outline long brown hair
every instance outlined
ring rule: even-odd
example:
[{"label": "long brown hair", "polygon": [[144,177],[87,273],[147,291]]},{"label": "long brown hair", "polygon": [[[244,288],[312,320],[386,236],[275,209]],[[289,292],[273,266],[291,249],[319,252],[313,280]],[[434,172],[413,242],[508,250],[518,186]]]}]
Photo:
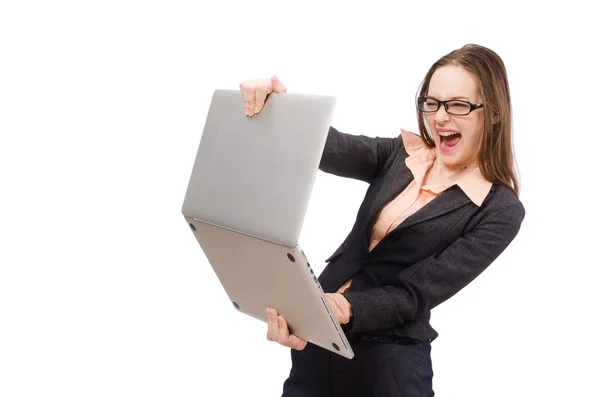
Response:
[{"label": "long brown hair", "polygon": [[[484,131],[478,153],[479,167],[484,178],[493,183],[503,184],[509,188],[518,196],[519,192],[519,182],[517,176],[517,170],[512,141],[512,118],[510,94],[506,70],[502,59],[493,51],[483,46],[472,44],[468,44],[449,53],[433,64],[427,73],[418,91],[418,96],[427,96],[431,78],[438,68],[449,65],[456,65],[462,67],[469,72],[478,84],[482,98],[484,117]],[[426,127],[421,113],[417,112],[420,135],[426,145],[433,148],[435,144]]]}]

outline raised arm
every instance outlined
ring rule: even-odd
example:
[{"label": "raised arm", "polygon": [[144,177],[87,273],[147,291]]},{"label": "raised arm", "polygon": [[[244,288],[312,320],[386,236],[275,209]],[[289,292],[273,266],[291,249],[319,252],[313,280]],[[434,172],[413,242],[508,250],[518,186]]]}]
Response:
[{"label": "raised arm", "polygon": [[340,132],[334,128],[330,127],[319,168],[323,171],[329,173],[339,176],[361,180],[369,183],[375,175],[379,172],[394,150],[401,142],[400,138],[375,138],[362,135],[353,135]]}]

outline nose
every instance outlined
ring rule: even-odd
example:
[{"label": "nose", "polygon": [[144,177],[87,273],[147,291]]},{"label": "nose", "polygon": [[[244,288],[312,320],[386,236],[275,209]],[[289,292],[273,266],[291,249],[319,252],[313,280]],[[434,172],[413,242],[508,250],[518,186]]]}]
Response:
[{"label": "nose", "polygon": [[437,124],[442,124],[450,120],[450,116],[447,112],[444,105],[442,105],[438,110],[435,115],[435,119]]}]

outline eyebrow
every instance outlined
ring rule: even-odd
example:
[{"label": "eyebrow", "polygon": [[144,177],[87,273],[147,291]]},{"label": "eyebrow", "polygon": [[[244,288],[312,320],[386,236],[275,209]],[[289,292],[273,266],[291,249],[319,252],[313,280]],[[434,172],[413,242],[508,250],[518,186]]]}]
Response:
[{"label": "eyebrow", "polygon": [[[469,102],[473,102],[470,99],[470,98],[463,96],[454,96],[448,99],[449,100],[464,100]],[[438,99],[437,97],[432,95],[427,95],[430,97],[434,99]]]}]

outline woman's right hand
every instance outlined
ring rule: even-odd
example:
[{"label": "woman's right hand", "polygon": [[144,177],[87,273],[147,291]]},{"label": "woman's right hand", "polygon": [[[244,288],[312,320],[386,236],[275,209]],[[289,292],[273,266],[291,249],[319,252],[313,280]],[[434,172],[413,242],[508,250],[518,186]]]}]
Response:
[{"label": "woman's right hand", "polygon": [[267,339],[270,341],[274,341],[284,346],[292,348],[296,350],[301,350],[306,347],[307,341],[295,335],[290,335],[287,323],[283,317],[279,315],[273,308],[266,308],[268,328]]},{"label": "woman's right hand", "polygon": [[284,84],[275,76],[271,77],[273,78],[250,80],[241,83],[240,87],[244,103],[244,113],[250,117],[260,113],[264,106],[268,94],[274,92],[285,93],[287,90]]}]

